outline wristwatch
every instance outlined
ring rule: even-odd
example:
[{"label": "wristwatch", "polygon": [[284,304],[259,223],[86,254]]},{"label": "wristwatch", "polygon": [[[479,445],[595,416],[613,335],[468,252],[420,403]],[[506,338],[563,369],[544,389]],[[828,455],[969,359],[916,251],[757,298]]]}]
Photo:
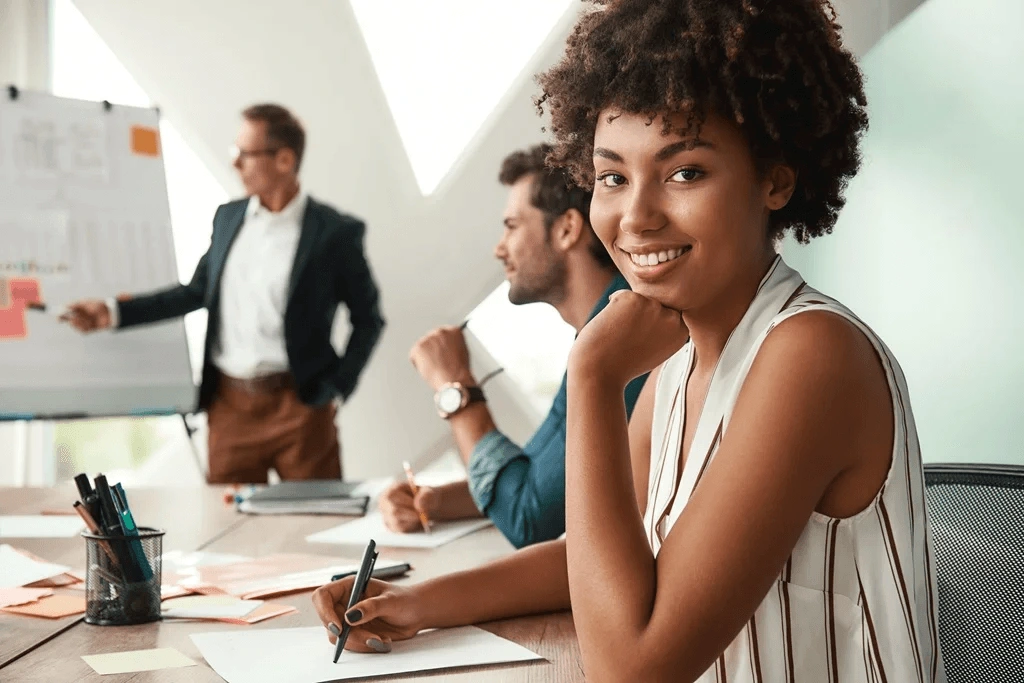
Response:
[{"label": "wristwatch", "polygon": [[439,416],[444,419],[448,419],[453,415],[459,412],[472,403],[485,401],[484,393],[479,386],[466,386],[459,382],[450,382],[442,385],[435,394],[434,400]]}]

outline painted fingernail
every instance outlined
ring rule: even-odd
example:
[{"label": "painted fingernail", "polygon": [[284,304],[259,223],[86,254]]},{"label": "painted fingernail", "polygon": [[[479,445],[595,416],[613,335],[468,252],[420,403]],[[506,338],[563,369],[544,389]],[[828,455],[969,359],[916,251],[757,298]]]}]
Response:
[{"label": "painted fingernail", "polygon": [[367,646],[379,653],[391,652],[391,647],[390,643],[386,643],[376,638],[371,638],[366,641]]},{"label": "painted fingernail", "polygon": [[341,632],[339,627],[335,623],[331,623],[326,627],[332,634],[339,637]]},{"label": "painted fingernail", "polygon": [[345,614],[347,620],[351,623],[359,621],[363,616],[361,611],[357,609],[353,609]]}]

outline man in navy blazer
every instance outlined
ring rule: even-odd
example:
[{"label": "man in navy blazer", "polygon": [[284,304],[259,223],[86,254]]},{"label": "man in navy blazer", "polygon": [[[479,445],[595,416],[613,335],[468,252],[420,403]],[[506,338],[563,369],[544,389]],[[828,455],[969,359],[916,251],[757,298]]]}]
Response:
[{"label": "man in navy blazer", "polygon": [[[335,422],[334,399],[346,400],[353,392],[384,327],[377,288],[364,252],[364,223],[308,196],[299,185],[298,173],[305,146],[305,132],[299,121],[280,105],[262,104],[245,109],[233,161],[249,197],[219,206],[214,217],[211,245],[199,262],[190,282],[143,295],[73,302],[66,319],[82,332],[108,328],[120,329],[179,317],[203,307],[209,312],[199,406],[209,417],[209,483],[263,483],[271,466],[284,479],[341,478],[340,450]],[[340,357],[331,344],[331,331],[339,303],[347,306],[352,332]]]}]

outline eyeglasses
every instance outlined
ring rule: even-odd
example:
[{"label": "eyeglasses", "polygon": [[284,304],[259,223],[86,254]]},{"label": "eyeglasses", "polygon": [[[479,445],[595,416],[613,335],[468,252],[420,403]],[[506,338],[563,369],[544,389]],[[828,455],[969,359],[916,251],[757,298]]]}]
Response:
[{"label": "eyeglasses", "polygon": [[244,150],[233,144],[229,149],[231,159],[240,159],[244,160],[247,157],[256,157],[266,155],[270,155],[271,156],[277,153],[282,148],[271,148],[255,150]]}]

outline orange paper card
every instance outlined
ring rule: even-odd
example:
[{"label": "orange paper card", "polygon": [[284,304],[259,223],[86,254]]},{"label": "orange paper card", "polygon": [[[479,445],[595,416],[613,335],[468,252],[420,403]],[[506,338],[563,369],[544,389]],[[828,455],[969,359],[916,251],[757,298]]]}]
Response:
[{"label": "orange paper card", "polygon": [[32,588],[16,587],[14,588],[6,588],[0,589],[0,608],[25,604],[37,601],[41,598],[52,595],[54,591],[44,588]]},{"label": "orange paper card", "polygon": [[61,618],[83,613],[87,610],[84,596],[53,595],[27,605],[3,608],[3,612],[54,619]]},{"label": "orange paper card", "polygon": [[244,617],[240,618],[222,618],[217,620],[229,623],[244,624],[254,624],[265,620],[274,617],[298,611],[295,607],[283,604],[265,603]]},{"label": "orange paper card", "polygon": [[139,155],[156,157],[160,155],[159,131],[157,129],[143,126],[131,126],[131,151]]}]

